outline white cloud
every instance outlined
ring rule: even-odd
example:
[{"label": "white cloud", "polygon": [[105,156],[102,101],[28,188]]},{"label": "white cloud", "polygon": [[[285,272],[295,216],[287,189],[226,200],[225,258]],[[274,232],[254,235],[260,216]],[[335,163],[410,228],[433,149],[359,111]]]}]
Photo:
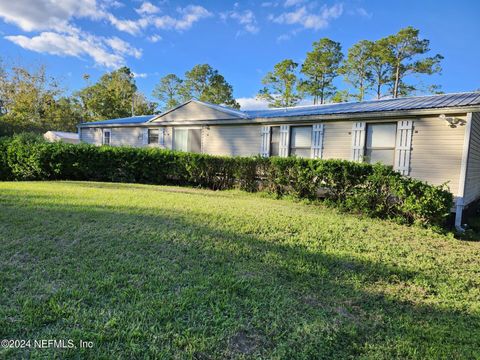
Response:
[{"label": "white cloud", "polygon": [[181,31],[190,29],[194,23],[202,19],[212,16],[212,14],[208,10],[201,6],[195,5],[189,5],[183,8],[178,8],[177,11],[181,16],[178,18],[174,18],[168,15],[153,18],[152,22],[154,26],[160,29],[172,29]]},{"label": "white cloud", "polygon": [[135,78],[147,78],[148,76],[148,74],[146,73],[140,73],[132,72]]},{"label": "white cloud", "polygon": [[0,1],[0,17],[9,23],[14,24],[26,31],[34,31],[49,30],[66,31],[70,30],[69,19],[73,17],[82,18],[99,19],[103,13],[99,8],[95,0],[66,0],[55,3],[48,0],[38,0],[34,1],[24,0],[16,0],[12,1]]},{"label": "white cloud", "polygon": [[131,46],[130,44],[123,40],[117,37],[111,37],[113,38],[108,38],[104,39],[105,44],[106,44],[113,50],[117,53],[123,55],[127,55],[132,56],[138,59],[142,57],[142,51]]},{"label": "white cloud", "polygon": [[123,2],[115,0],[104,0],[106,7],[117,8],[121,8],[125,6],[125,4]]},{"label": "white cloud", "polygon": [[293,11],[283,13],[276,17],[271,15],[270,19],[273,21],[280,24],[299,25],[307,29],[312,29],[317,30],[325,28],[329,25],[330,21],[341,16],[343,12],[343,4],[336,4],[330,7],[324,5],[318,14],[316,14],[309,10],[304,5]]},{"label": "white cloud", "polygon": [[202,6],[194,5],[189,5],[183,8],[177,8],[178,18],[167,15],[158,17],[153,15],[161,10],[150,2],[144,2],[136,11],[142,16],[137,19],[120,19],[108,11],[108,7],[115,7],[123,5],[117,1],[101,0],[70,0],[55,1],[51,0],[14,0],[12,1],[0,1],[0,15],[6,22],[14,24],[26,31],[53,31],[71,33],[78,29],[72,24],[74,19],[87,18],[94,21],[106,20],[118,30],[137,36],[141,31],[151,25],[164,29],[187,30],[195,23],[204,18],[212,16],[210,12]]},{"label": "white cloud", "polygon": [[111,14],[107,14],[106,17],[112,25],[121,31],[128,33],[132,35],[136,35],[140,33],[142,29],[146,28],[149,24],[149,20],[146,18],[141,18],[137,20],[123,20],[117,18]]},{"label": "white cloud", "polygon": [[156,34],[150,36],[149,37],[148,35],[147,40],[153,43],[155,43],[162,40],[162,37],[160,35]]},{"label": "white cloud", "polygon": [[291,34],[282,34],[277,37],[277,42],[287,41],[287,40],[291,39]]},{"label": "white cloud", "polygon": [[141,57],[141,51],[132,47],[128,44],[120,39],[99,37],[87,34],[60,34],[52,32],[43,32],[38,35],[30,38],[22,35],[12,36],[5,36],[6,39],[26,49],[36,52],[62,56],[71,56],[81,58],[86,57],[90,57],[98,64],[110,68],[117,68],[125,64],[125,56],[129,55],[137,57]]},{"label": "white cloud", "polygon": [[147,14],[154,14],[160,12],[160,8],[149,2],[143,2],[141,6],[135,10],[137,13],[142,15]]},{"label": "white cloud", "polygon": [[358,15],[365,18],[369,19],[372,18],[373,14],[369,12],[365,9],[361,7],[357,8],[356,8],[354,12],[354,15]]},{"label": "white cloud", "polygon": [[284,3],[284,7],[291,7],[302,3],[306,0],[286,0]]},{"label": "white cloud", "polygon": [[[96,64],[112,68],[124,65],[126,57],[131,56],[137,58],[141,58],[142,52],[125,41],[115,36],[111,37],[97,36],[84,31],[76,24],[75,20],[86,19],[93,21],[104,21],[110,24],[118,30],[133,35],[140,35],[148,26],[154,26],[161,29],[170,29],[181,31],[190,29],[193,24],[204,18],[213,16],[208,10],[201,6],[191,5],[181,8],[177,8],[177,16],[158,16],[154,14],[160,11],[158,7],[147,1],[143,2],[137,10],[141,17],[135,19],[120,19],[110,12],[110,8],[117,8],[123,6],[121,2],[114,0],[16,0],[8,1],[0,0],[0,19],[17,26],[26,32],[40,32],[33,36],[17,35],[5,36],[8,40],[26,49],[37,52],[63,56],[86,57],[92,58]],[[151,35],[147,39],[153,43],[161,40],[161,35]]]},{"label": "white cloud", "polygon": [[245,31],[253,34],[258,32],[259,30],[256,19],[255,14],[251,10],[239,11],[236,10],[224,13],[221,13],[220,16],[223,20],[232,19],[236,21],[243,26],[243,28]]}]

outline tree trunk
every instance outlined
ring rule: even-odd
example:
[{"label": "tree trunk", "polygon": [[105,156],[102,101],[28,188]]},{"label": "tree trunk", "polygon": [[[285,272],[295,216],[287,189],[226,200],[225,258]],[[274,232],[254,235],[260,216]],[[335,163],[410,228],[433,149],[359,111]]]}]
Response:
[{"label": "tree trunk", "polygon": [[400,64],[397,64],[396,69],[395,76],[395,80],[393,92],[393,96],[394,98],[398,98],[399,79],[400,73]]}]

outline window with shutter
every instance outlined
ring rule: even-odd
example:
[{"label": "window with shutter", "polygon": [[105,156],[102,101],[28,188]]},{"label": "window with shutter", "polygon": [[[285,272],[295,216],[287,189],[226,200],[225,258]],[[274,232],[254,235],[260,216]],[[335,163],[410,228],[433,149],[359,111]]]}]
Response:
[{"label": "window with shutter", "polygon": [[295,156],[307,158],[311,157],[312,149],[312,126],[293,126],[291,129],[290,154]]},{"label": "window with shutter", "polygon": [[371,123],[367,125],[366,136],[365,155],[364,160],[369,163],[373,164],[378,162],[386,165],[393,166],[394,164],[396,137],[397,128],[396,123]]},{"label": "window with shutter", "polygon": [[280,148],[280,126],[274,126],[270,127],[270,156],[279,156]]}]

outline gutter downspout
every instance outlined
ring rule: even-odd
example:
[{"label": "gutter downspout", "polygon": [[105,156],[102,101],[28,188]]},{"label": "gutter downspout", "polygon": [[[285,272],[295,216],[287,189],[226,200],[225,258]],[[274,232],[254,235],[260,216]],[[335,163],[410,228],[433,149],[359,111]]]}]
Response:
[{"label": "gutter downspout", "polygon": [[462,216],[463,210],[465,205],[464,200],[466,181],[467,168],[470,144],[471,127],[472,119],[472,112],[467,113],[464,140],[462,156],[458,193],[456,201],[455,220],[455,226],[456,230],[460,232],[466,231],[462,225]]}]

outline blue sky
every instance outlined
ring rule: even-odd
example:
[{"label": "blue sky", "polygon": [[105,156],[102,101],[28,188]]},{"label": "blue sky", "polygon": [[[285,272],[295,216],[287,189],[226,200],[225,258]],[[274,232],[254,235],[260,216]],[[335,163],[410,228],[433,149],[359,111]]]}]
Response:
[{"label": "blue sky", "polygon": [[[410,25],[420,29],[423,37],[431,40],[431,54],[439,53],[444,56],[442,75],[412,79],[414,83],[440,84],[445,92],[471,91],[480,88],[480,1],[364,1],[360,0],[338,1],[268,0],[260,1],[187,1],[159,0],[142,1],[112,0],[14,0],[0,2],[0,56],[9,64],[20,63],[24,65],[46,64],[49,72],[60,78],[67,91],[73,91],[83,86],[82,74],[89,73],[94,81],[103,73],[125,64],[137,74],[137,85],[148,97],[161,76],[171,73],[181,75],[195,64],[208,63],[219,70],[234,87],[234,94],[245,109],[263,106],[253,100],[261,85],[261,78],[279,61],[288,57],[301,63],[315,40],[325,37],[341,42],[345,51],[354,43],[363,39],[377,39],[396,32],[401,28]],[[346,86],[340,79],[336,82],[341,89]]]}]

